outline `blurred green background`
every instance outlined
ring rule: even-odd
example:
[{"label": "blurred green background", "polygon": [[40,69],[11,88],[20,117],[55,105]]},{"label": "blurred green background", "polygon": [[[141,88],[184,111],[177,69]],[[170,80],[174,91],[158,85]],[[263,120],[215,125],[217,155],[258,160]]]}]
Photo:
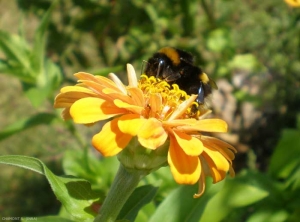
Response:
[{"label": "blurred green background", "polygon": [[[225,119],[229,125],[230,132],[219,137],[235,146],[239,151],[233,165],[238,175],[237,179],[269,193],[247,203],[243,203],[228,207],[228,212],[214,221],[246,221],[274,218],[278,221],[292,221],[300,217],[300,202],[294,198],[300,195],[300,19],[300,8],[292,8],[281,0],[250,1],[244,0],[193,0],[189,1],[171,0],[162,1],[156,0],[145,1],[71,0],[58,1],[52,5],[52,0],[0,0],[0,139],[0,155],[12,154],[34,156],[44,161],[52,171],[59,175],[73,172],[66,166],[78,157],[71,157],[66,154],[80,152],[84,147],[89,149],[97,159],[101,157],[91,148],[90,140],[94,132],[100,129],[99,126],[89,128],[74,125],[70,122],[65,123],[59,118],[60,113],[52,108],[53,99],[63,85],[74,84],[73,72],[84,71],[99,75],[106,75],[110,72],[114,72],[126,81],[125,63],[132,63],[136,69],[137,73],[141,73],[142,63],[163,46],[171,46],[191,52],[195,57],[196,63],[217,82],[219,90],[214,92],[212,97],[214,116]],[[44,177],[22,169],[2,165],[0,173],[0,216],[39,216],[59,213],[60,206]],[[162,188],[153,205],[157,208],[176,186],[169,177],[169,184]],[[110,186],[114,170],[106,175],[99,175],[99,178],[108,177],[101,188],[104,194]],[[89,177],[87,173],[76,173],[80,176],[93,180],[92,185],[100,181]],[[273,184],[271,193],[266,184]],[[223,194],[236,190],[224,189]]]}]

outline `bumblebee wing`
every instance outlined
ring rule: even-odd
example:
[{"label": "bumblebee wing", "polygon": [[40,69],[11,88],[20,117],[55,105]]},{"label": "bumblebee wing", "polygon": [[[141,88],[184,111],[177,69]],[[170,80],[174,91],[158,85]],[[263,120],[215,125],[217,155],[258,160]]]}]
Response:
[{"label": "bumblebee wing", "polygon": [[209,84],[211,87],[212,88],[217,90],[218,88],[217,83],[216,85],[215,81],[210,78],[209,79]]}]

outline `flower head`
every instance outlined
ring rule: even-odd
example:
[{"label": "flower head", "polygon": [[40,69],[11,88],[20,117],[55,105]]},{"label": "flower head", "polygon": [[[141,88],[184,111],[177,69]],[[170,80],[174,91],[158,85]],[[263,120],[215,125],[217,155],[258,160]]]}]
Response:
[{"label": "flower head", "polygon": [[[233,175],[232,161],[234,157],[235,148],[228,144],[216,138],[203,135],[203,132],[227,132],[227,123],[220,119],[203,119],[209,111],[194,111],[196,95],[188,95],[176,85],[171,86],[166,82],[155,78],[142,75],[138,82],[132,65],[127,65],[129,85],[125,86],[114,74],[110,74],[110,79],[81,72],[74,75],[78,78],[78,85],[64,87],[56,98],[54,106],[58,108],[64,108],[62,115],[64,119],[73,119],[75,123],[90,124],[103,120],[113,118],[105,124],[100,132],[93,137],[92,144],[103,156],[113,156],[118,154],[120,160],[127,168],[146,169],[150,172],[168,163],[175,181],[180,184],[194,184],[199,181],[199,192],[193,197],[199,197],[205,190],[205,176],[212,176],[214,183],[224,179],[228,171]],[[140,161],[135,162],[127,159],[132,154],[137,155]],[[148,156],[155,157],[149,161]]]}]

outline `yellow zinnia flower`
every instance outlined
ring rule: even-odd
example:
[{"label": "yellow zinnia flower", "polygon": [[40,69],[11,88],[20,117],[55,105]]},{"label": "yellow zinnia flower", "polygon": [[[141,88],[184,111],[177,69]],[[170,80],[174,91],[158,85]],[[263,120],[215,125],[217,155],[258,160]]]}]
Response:
[{"label": "yellow zinnia flower", "polygon": [[285,2],[289,5],[293,7],[300,7],[300,0],[285,0]]},{"label": "yellow zinnia flower", "polygon": [[[110,74],[110,79],[81,72],[74,74],[78,79],[78,85],[63,87],[55,99],[55,108],[64,108],[62,115],[64,119],[73,119],[75,123],[90,124],[115,117],[104,125],[101,131],[92,138],[92,145],[104,156],[113,156],[119,154],[119,160],[127,167],[144,169],[151,165],[149,172],[168,163],[175,181],[180,184],[194,184],[199,181],[199,192],[193,197],[199,197],[204,192],[206,176],[212,176],[214,183],[224,179],[228,170],[233,177],[232,161],[234,157],[235,148],[228,144],[216,138],[203,135],[202,132],[227,132],[227,123],[220,119],[203,119],[209,111],[200,113],[194,111],[196,95],[189,96],[176,85],[171,86],[164,81],[143,75],[138,82],[133,66],[127,64],[129,85],[125,86],[114,74]],[[139,156],[152,155],[161,155],[159,160],[145,161],[135,165],[124,155],[129,149],[128,155],[141,152],[134,149],[138,146],[146,152]],[[158,153],[167,147],[167,152]]]}]

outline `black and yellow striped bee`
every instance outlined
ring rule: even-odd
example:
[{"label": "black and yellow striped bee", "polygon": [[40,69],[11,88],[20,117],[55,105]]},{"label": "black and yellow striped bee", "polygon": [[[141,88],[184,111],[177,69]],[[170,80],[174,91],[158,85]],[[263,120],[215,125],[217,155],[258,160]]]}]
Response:
[{"label": "black and yellow striped bee", "polygon": [[203,106],[205,102],[206,97],[212,93],[212,88],[217,89],[216,83],[205,74],[202,69],[194,65],[194,60],[193,56],[189,53],[175,48],[169,47],[164,47],[157,52],[150,58],[148,60],[145,67],[144,72],[147,76],[154,76],[157,78],[164,80],[170,84],[177,84],[181,90],[185,91],[189,95],[194,94],[198,95],[195,101],[200,105],[199,107]]}]

